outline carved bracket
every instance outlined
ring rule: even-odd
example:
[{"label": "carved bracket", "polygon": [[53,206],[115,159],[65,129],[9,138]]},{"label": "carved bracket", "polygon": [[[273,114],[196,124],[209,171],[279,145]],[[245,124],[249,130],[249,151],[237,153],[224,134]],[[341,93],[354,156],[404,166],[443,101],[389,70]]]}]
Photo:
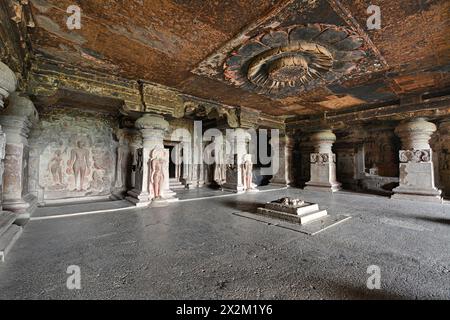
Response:
[{"label": "carved bracket", "polygon": [[336,156],[335,154],[321,153],[311,153],[310,156],[310,163],[314,164],[316,163],[321,164],[325,164],[330,162],[330,157],[331,155],[331,160],[334,164],[336,161]]},{"label": "carved bracket", "polygon": [[431,160],[431,149],[424,149],[422,150],[400,150],[399,153],[399,159],[401,163],[417,163],[430,162]]}]

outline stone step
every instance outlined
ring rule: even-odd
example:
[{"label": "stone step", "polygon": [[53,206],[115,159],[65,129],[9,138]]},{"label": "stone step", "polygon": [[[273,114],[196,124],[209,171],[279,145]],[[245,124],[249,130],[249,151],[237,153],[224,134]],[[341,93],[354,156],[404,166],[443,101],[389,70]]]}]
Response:
[{"label": "stone step", "polygon": [[296,215],[292,214],[265,208],[258,208],[258,213],[267,216],[295,223],[304,224],[312,222],[322,218],[328,215],[327,210],[320,210],[308,213],[301,215]]},{"label": "stone step", "polygon": [[301,216],[300,217],[301,224],[304,224],[318,220],[328,215],[327,210],[321,210],[315,212],[306,214]]},{"label": "stone step", "polygon": [[268,203],[264,206],[268,209],[276,211],[279,211],[300,216],[303,215],[317,211],[319,211],[319,207],[318,204],[306,203],[302,206],[298,207],[288,207],[278,203]]},{"label": "stone step", "polygon": [[169,181],[169,188],[172,189],[185,189],[185,185],[182,182],[178,181]]},{"label": "stone step", "polygon": [[319,205],[317,204],[309,204],[302,207],[298,208],[297,209],[297,215],[301,216],[305,215],[319,211]]},{"label": "stone step", "polygon": [[180,183],[180,184],[173,185],[169,185],[169,188],[172,189],[185,189],[185,186],[184,185]]},{"label": "stone step", "polygon": [[2,211],[1,213],[0,211],[0,236],[13,224],[16,218],[16,216],[14,213],[6,211]]},{"label": "stone step", "polygon": [[0,262],[4,262],[7,255],[13,246],[14,244],[20,236],[23,230],[22,227],[13,224],[1,235],[0,236]]}]

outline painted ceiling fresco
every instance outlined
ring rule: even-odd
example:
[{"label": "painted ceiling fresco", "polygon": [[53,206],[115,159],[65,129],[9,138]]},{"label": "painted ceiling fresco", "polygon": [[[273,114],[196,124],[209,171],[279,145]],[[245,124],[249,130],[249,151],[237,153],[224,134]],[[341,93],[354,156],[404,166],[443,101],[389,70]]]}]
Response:
[{"label": "painted ceiling fresco", "polygon": [[[375,0],[381,11],[381,29],[368,30],[366,23],[369,16],[366,9],[374,1],[358,0],[232,0],[227,1],[135,0],[31,0],[31,8],[36,27],[31,30],[32,45],[37,59],[50,59],[93,72],[100,72],[133,80],[143,80],[167,86],[188,94],[230,105],[256,109],[272,115],[312,115],[364,105],[375,105],[397,100],[402,96],[447,88],[450,83],[450,2],[446,0]],[[75,2],[82,10],[80,30],[68,30],[66,26],[67,8]]]}]

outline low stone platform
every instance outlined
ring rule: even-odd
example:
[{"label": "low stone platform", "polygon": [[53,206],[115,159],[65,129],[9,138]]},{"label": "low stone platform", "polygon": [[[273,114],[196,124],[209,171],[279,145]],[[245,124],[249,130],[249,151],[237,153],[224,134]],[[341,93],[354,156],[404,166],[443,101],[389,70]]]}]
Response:
[{"label": "low stone platform", "polygon": [[309,228],[304,228],[297,231],[312,235],[324,230],[334,225],[350,218],[349,216],[329,216],[327,210],[320,210],[319,205],[315,203],[304,202],[303,200],[288,198],[283,198],[275,201],[266,203],[265,206],[257,209],[257,214],[268,217],[286,221],[295,224],[312,226]]},{"label": "low stone platform", "polygon": [[284,198],[271,202],[266,203],[264,208],[258,208],[258,213],[264,215],[285,220],[296,223],[303,224],[311,222],[315,220],[320,219],[328,215],[327,210],[320,210],[318,204],[306,202],[298,199],[287,198]]}]

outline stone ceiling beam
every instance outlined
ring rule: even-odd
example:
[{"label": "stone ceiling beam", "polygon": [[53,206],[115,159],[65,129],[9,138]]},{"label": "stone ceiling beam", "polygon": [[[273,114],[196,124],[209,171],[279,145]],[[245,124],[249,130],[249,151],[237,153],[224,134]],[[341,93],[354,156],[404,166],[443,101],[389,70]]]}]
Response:
[{"label": "stone ceiling beam", "polygon": [[[401,120],[415,117],[424,116],[431,118],[440,118],[450,116],[450,96],[429,99],[419,103],[415,103],[397,104],[379,107],[363,110],[358,110],[347,112],[326,113],[326,123],[335,128],[343,127],[344,128],[350,125],[371,120]],[[287,120],[286,125],[288,129],[302,129],[307,128],[311,130],[319,128],[323,125],[324,117],[316,117],[314,118],[293,118]]]}]

